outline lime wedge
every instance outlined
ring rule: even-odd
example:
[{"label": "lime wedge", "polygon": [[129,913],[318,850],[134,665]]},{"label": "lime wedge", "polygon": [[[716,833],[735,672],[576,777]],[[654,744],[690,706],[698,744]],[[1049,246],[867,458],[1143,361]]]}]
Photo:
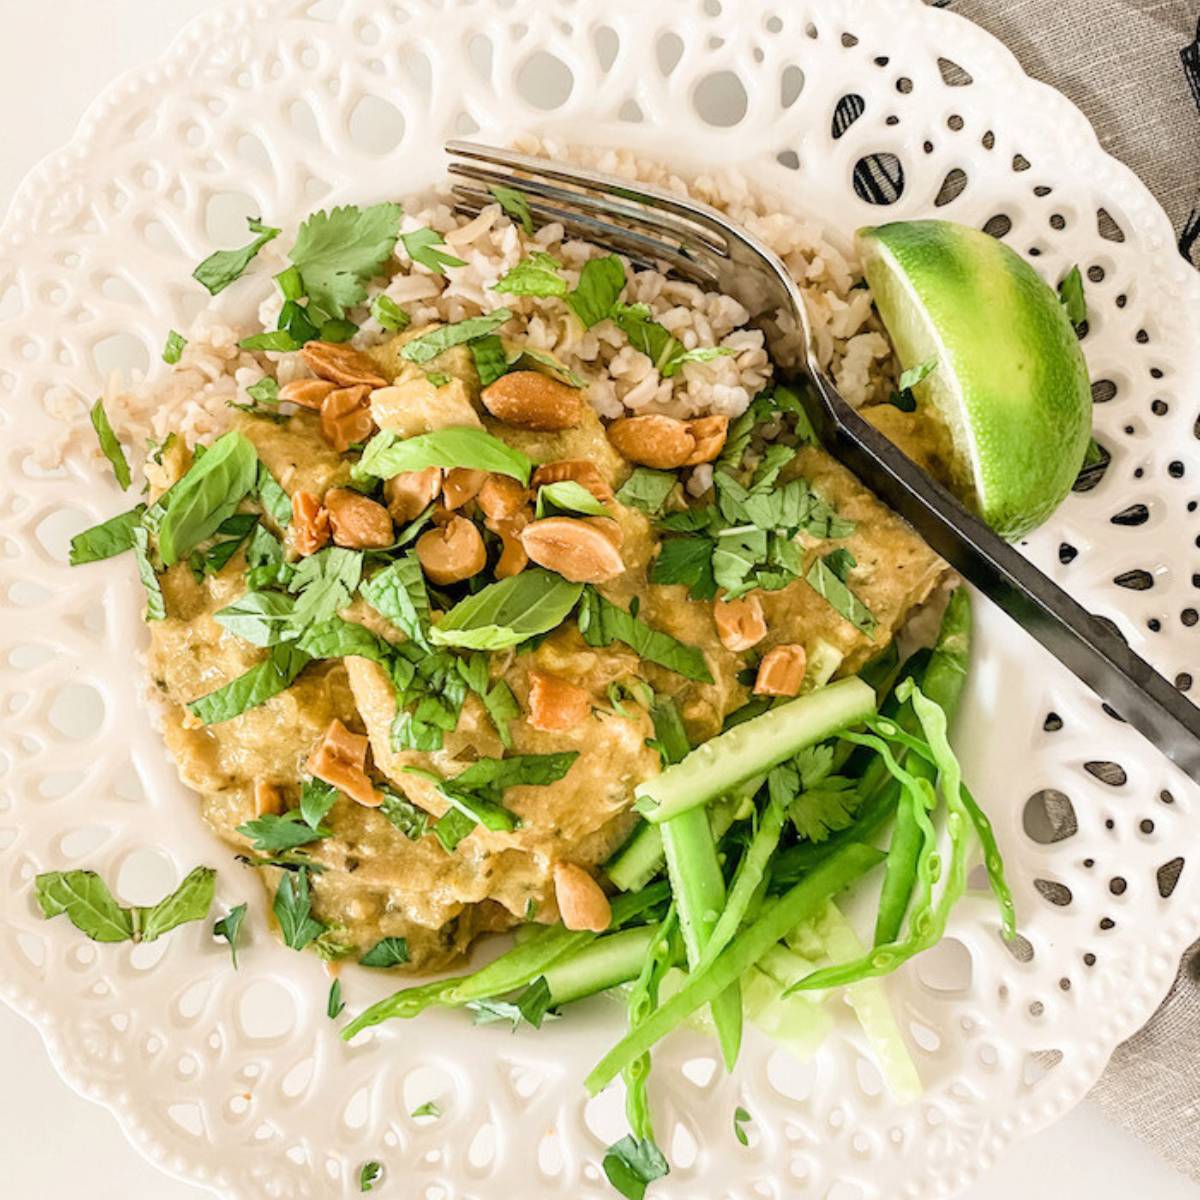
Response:
[{"label": "lime wedge", "polygon": [[1067,495],[1082,465],[1091,430],[1091,398],[1087,368],[1075,332],[1056,294],[1022,258],[1002,242],[975,229],[940,220],[918,220],[865,228],[858,232],[858,248],[877,308],[905,370],[936,359],[936,368],[912,387],[919,408],[939,421],[951,464],[950,485],[961,500],[1006,538],[1015,539],[1043,522]]}]

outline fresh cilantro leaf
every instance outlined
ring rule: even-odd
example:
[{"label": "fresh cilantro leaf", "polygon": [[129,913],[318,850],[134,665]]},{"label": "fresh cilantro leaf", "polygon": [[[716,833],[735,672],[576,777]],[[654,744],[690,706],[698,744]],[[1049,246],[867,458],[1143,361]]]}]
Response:
[{"label": "fresh cilantro leaf", "polygon": [[102,399],[97,399],[90,411],[91,423],[97,435],[100,448],[112,467],[115,478],[122,490],[127,490],[131,482],[131,475],[129,466],[122,448],[109,422]]},{"label": "fresh cilantro leaf", "polygon": [[488,314],[441,326],[407,342],[401,350],[401,357],[418,365],[428,362],[446,350],[492,333],[511,318],[512,314],[508,308],[498,308]]},{"label": "fresh cilantro leaf", "polygon": [[535,513],[535,520],[563,513],[607,517],[608,509],[590,491],[574,480],[563,480],[543,485],[538,489]]},{"label": "fresh cilantro leaf", "polygon": [[274,279],[284,301],[299,301],[305,296],[303,279],[299,270],[293,265],[276,274]]},{"label": "fresh cilantro leaf", "polygon": [[659,553],[651,568],[650,581],[656,584],[684,584],[688,586],[690,598],[697,600],[711,599],[717,594],[717,584],[714,574],[714,550],[717,544],[707,537],[675,537],[666,539],[661,544]]},{"label": "fresh cilantro leaf", "polygon": [[385,294],[379,293],[372,302],[371,315],[384,330],[391,332],[403,331],[412,322],[409,314],[399,307],[393,299]]},{"label": "fresh cilantro leaf", "polygon": [[433,644],[484,650],[504,649],[556,628],[564,621],[579,599],[583,586],[568,581],[553,573],[535,567],[488,586],[459,602],[430,630]]},{"label": "fresh cilantro leaf", "polygon": [[141,526],[143,514],[147,511],[145,505],[140,504],[131,510],[82,531],[71,539],[69,557],[70,566],[80,565],[113,557],[133,548],[135,530]]},{"label": "fresh cilantro leaf", "polygon": [[207,916],[214,897],[216,871],[207,867],[197,867],[190,872],[173,892],[150,908],[133,908],[135,940],[151,942],[182,924],[200,920]]},{"label": "fresh cilantro leaf", "polygon": [[[492,286],[493,291],[510,294],[539,297],[564,297],[568,290],[566,281],[560,274],[562,264],[548,252],[535,251],[522,259]],[[622,268],[622,283],[624,278]]]},{"label": "fresh cilantro leaf", "polygon": [[939,364],[939,359],[935,356],[902,372],[898,381],[898,387],[901,392],[909,391],[936,370]]},{"label": "fresh cilantro leaf", "polygon": [[64,872],[51,872],[39,875],[35,878],[35,897],[45,917],[50,919],[64,913],[73,925],[94,941],[108,943],[127,941],[133,939],[133,925],[131,912],[117,903],[102,878],[93,871],[75,870]]},{"label": "fresh cilantro leaf", "polygon": [[852,824],[861,801],[853,781],[839,776],[826,776],[813,787],[804,787],[801,774],[793,763],[785,763],[771,771],[768,777],[769,794],[786,805],[788,814],[800,838],[816,843],[826,841],[831,834],[847,828]]},{"label": "fresh cilantro leaf", "polygon": [[168,334],[162,353],[162,360],[169,365],[175,365],[180,361],[183,351],[187,344],[187,339],[173,329]]},{"label": "fresh cilantro leaf", "polygon": [[685,353],[683,345],[663,326],[650,318],[650,308],[644,304],[617,304],[610,315],[635,349],[649,357],[654,368],[665,374],[668,367]]},{"label": "fresh cilantro leaf", "polygon": [[266,813],[237,827],[237,832],[253,840],[253,850],[269,854],[291,850],[331,835],[332,831],[320,825],[312,827],[298,808],[283,814]]},{"label": "fresh cilantro leaf", "polygon": [[139,576],[146,595],[146,620],[163,620],[166,616],[165,601],[150,553],[149,544],[149,532],[144,525],[140,524],[132,528],[131,534],[135,559]]},{"label": "fresh cilantro leaf", "polygon": [[391,743],[394,749],[438,750],[442,748],[443,733],[456,728],[460,711],[468,690],[453,655],[444,651],[430,653],[414,645],[403,643],[395,647],[396,656],[392,664],[393,682],[396,690],[397,710],[391,729]]},{"label": "fresh cilantro leaf", "polygon": [[238,944],[242,928],[247,911],[247,905],[242,903],[229,910],[225,917],[214,923],[213,930],[214,935],[224,938],[228,942],[233,966],[236,971],[238,965],[237,958]]},{"label": "fresh cilantro leaf", "polygon": [[415,262],[438,274],[445,274],[445,269],[465,266],[466,262],[436,247],[445,244],[445,239],[434,230],[424,227],[401,235],[401,240],[410,258]]},{"label": "fresh cilantro leaf", "polygon": [[403,212],[399,205],[385,202],[364,209],[354,206],[339,207],[328,213],[321,211],[313,214],[300,228],[290,258],[299,270],[310,302],[334,319],[344,319],[348,308],[361,304],[366,300],[366,282],[380,274],[395,248]]},{"label": "fresh cilantro leaf", "polygon": [[415,841],[424,836],[428,829],[429,815],[405,797],[398,794],[385,786],[380,789],[383,797],[379,811],[389,822],[409,839]]},{"label": "fresh cilantro leaf", "polygon": [[310,660],[308,656],[289,645],[281,645],[273,648],[268,658],[217,690],[188,703],[189,711],[207,725],[225,721],[263,703],[287,688]]},{"label": "fresh cilantro leaf", "polygon": [[302,950],[325,930],[326,926],[312,915],[308,871],[304,866],[297,871],[288,872],[281,876],[273,903],[273,910],[285,944],[295,950]]},{"label": "fresh cilantro leaf", "polygon": [[566,301],[584,325],[589,328],[610,316],[626,283],[625,267],[621,259],[614,254],[588,261],[581,272],[577,286],[565,296]]},{"label": "fresh cilantro leaf", "polygon": [[507,355],[502,340],[496,334],[489,334],[468,343],[479,379],[480,386],[485,388],[508,372],[509,366]]},{"label": "fresh cilantro leaf", "polygon": [[749,1137],[743,1126],[752,1119],[750,1114],[743,1106],[737,1106],[734,1113],[733,1124],[735,1136],[742,1146],[749,1146]]},{"label": "fresh cilantro leaf", "polygon": [[249,230],[259,236],[242,249],[218,251],[208,257],[193,271],[193,277],[213,295],[217,295],[242,275],[261,248],[280,234],[280,229],[266,226],[258,219],[248,219]]},{"label": "fresh cilantro leaf", "polygon": [[360,965],[373,968],[388,968],[409,962],[409,953],[406,939],[402,937],[386,937],[379,941],[359,959]]},{"label": "fresh cilantro leaf", "polygon": [[334,1020],[343,1012],[346,1006],[342,996],[341,983],[339,979],[334,979],[330,987],[327,1000],[327,1015],[329,1019]]},{"label": "fresh cilantro leaf", "polygon": [[363,557],[362,552],[340,547],[329,547],[303,559],[297,564],[289,586],[297,597],[292,619],[293,628],[299,633],[310,625],[327,621],[348,604],[360,585]]},{"label": "fresh cilantro leaf", "polygon": [[659,516],[678,483],[678,477],[672,472],[636,467],[616,494],[617,501],[624,505],[637,508],[651,516]]},{"label": "fresh cilantro leaf", "polygon": [[656,1144],[649,1138],[637,1140],[631,1135],[626,1136],[608,1148],[601,1164],[611,1185],[627,1200],[644,1200],[647,1188],[650,1183],[669,1174],[669,1165]]},{"label": "fresh cilantro leaf", "polygon": [[1059,283],[1058,288],[1059,297],[1073,326],[1077,329],[1087,322],[1088,312],[1082,275],[1079,266],[1075,264]]},{"label": "fresh cilantro leaf", "polygon": [[303,819],[313,831],[318,830],[322,822],[331,809],[339,794],[338,788],[314,777],[305,779],[301,791],[299,811]]},{"label": "fresh cilantro leaf", "polygon": [[528,202],[524,193],[517,189],[494,184],[489,190],[503,211],[521,226],[526,234],[532,236],[534,232],[534,225]]},{"label": "fresh cilantro leaf", "polygon": [[375,1183],[379,1181],[382,1176],[383,1170],[382,1164],[376,1161],[370,1161],[362,1165],[359,1177],[360,1191],[364,1193],[371,1191]]},{"label": "fresh cilantro leaf", "polygon": [[415,553],[411,551],[394,561],[361,585],[360,591],[367,603],[398,629],[411,641],[429,650],[430,606],[423,571]]},{"label": "fresh cilantro leaf", "polygon": [[852,591],[838,571],[847,570],[845,555],[849,558],[849,563],[853,566],[853,559],[845,551],[837,550],[822,558],[815,559],[804,578],[843,617],[867,636],[873,636],[878,624],[874,616]]},{"label": "fresh cilantro leaf", "polygon": [[629,646],[638,656],[696,681],[713,682],[703,652],[643,623],[634,613],[621,609],[592,588],[587,586],[583,593],[577,617],[580,632],[587,645],[604,646],[618,640]]},{"label": "fresh cilantro leaf", "polygon": [[699,347],[689,350],[682,350],[668,359],[661,371],[664,378],[671,378],[678,374],[684,364],[691,362],[709,362],[721,357],[732,356],[737,352],[731,348],[722,346],[713,347]]},{"label": "fresh cilantro leaf", "polygon": [[323,323],[320,328],[320,339],[325,342],[337,344],[348,342],[359,330],[359,326],[352,321],[334,318]]},{"label": "fresh cilantro leaf", "polygon": [[442,1115],[442,1111],[439,1105],[433,1100],[429,1100],[414,1108],[410,1114],[412,1118],[428,1117],[436,1119]]}]

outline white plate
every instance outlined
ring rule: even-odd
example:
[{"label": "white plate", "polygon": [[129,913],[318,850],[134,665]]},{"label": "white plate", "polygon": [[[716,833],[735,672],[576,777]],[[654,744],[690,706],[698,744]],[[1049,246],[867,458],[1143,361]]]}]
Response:
[{"label": "white plate", "polygon": [[[71,146],[46,161],[22,187],[0,239],[0,420],[5,488],[0,493],[0,995],[37,1023],[63,1076],[114,1111],[138,1148],[168,1171],[244,1199],[356,1195],[359,1163],[380,1157],[408,1196],[610,1195],[596,1164],[621,1129],[619,1090],[587,1106],[579,1081],[619,1026],[605,1002],[532,1036],[468,1028],[457,1014],[432,1014],[347,1049],[324,1014],[326,979],[317,960],[279,948],[264,928],[259,886],[204,829],[137,703],[138,585],[123,561],[71,572],[64,564],[67,535],[122,506],[89,465],[81,434],[62,473],[40,472],[30,455],[58,430],[44,410],[68,386],[93,394],[105,369],[130,353],[147,365],[200,298],[187,276],[216,240],[230,245],[247,210],[289,223],[317,204],[405,194],[440,177],[442,138],[479,129],[492,141],[529,129],[746,169],[845,236],[860,223],[930,212],[949,172],[963,171],[967,186],[938,211],[977,225],[1005,215],[1009,241],[1054,281],[1076,262],[1093,275],[1087,354],[1094,380],[1106,380],[1096,431],[1115,456],[1101,485],[1071,500],[1027,545],[1031,555],[1171,677],[1200,674],[1194,559],[1200,282],[1175,253],[1167,221],[1138,180],[1102,153],[1085,121],[1061,96],[1025,77],[1003,47],[961,19],[911,0],[697,3],[381,0],[236,4],[196,21],[160,63],[120,81],[96,103]],[[676,1167],[654,1197],[801,1196],[838,1199],[955,1196],[1017,1136],[1045,1125],[1081,1098],[1118,1042],[1148,1017],[1171,982],[1179,951],[1200,929],[1200,881],[1190,865],[1166,899],[1159,873],[1197,835],[1196,791],[999,615],[981,605],[973,677],[957,740],[970,777],[996,822],[1033,959],[1019,963],[1000,942],[988,899],[973,892],[957,912],[946,952],[908,967],[891,986],[928,1089],[922,1102],[900,1109],[884,1093],[850,1022],[799,1072],[754,1036],[733,1079],[703,1069],[712,1047],[688,1034],[669,1040],[654,1060],[660,1138]],[[221,867],[220,904],[249,900],[256,915],[240,973],[198,924],[149,947],[96,947],[34,910],[29,883],[38,870],[88,864],[116,881],[126,902],[150,900],[200,859]],[[892,207],[868,206],[852,187],[855,163],[883,151],[903,162],[905,191]],[[1076,833],[1044,845],[1035,796],[1049,788],[1071,797]],[[353,1009],[385,991],[388,981],[351,969],[344,983]],[[863,113],[835,139],[833,117],[843,96],[861,97]],[[750,1149],[733,1140],[732,1111],[740,1102],[755,1116]],[[252,287],[224,294],[231,316],[249,315]],[[1106,784],[1087,765],[1118,762],[1126,782]],[[446,1114],[430,1123],[406,1115],[432,1097]],[[951,990],[956,943],[971,978]],[[734,126],[710,125],[711,114],[740,111]]]}]

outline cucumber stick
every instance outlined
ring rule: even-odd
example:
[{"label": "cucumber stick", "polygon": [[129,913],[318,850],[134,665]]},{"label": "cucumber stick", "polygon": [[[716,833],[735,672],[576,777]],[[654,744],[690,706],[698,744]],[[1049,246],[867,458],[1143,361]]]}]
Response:
[{"label": "cucumber stick", "polygon": [[558,1006],[608,989],[636,978],[657,931],[657,925],[645,925],[601,936],[577,953],[554,962],[543,972],[552,1004]]},{"label": "cucumber stick", "polygon": [[855,676],[834,683],[754,717],[701,744],[676,765],[636,787],[636,808],[651,822],[658,825],[730,791],[753,775],[764,773],[797,752],[875,713],[876,697],[872,688]]}]

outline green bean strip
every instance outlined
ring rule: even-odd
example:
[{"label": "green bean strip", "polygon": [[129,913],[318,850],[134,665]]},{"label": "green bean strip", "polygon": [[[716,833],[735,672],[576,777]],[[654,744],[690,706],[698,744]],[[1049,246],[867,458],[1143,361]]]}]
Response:
[{"label": "green bean strip", "polygon": [[[637,1029],[657,1007],[659,986],[663,977],[676,958],[672,943],[678,935],[678,916],[673,904],[648,949],[642,969],[630,992],[627,1011],[629,1030]],[[632,1135],[638,1141],[654,1139],[647,1084],[652,1057],[646,1052],[628,1064],[622,1072],[626,1088],[626,1114]]]},{"label": "green bean strip", "polygon": [[590,1094],[597,1094],[634,1060],[647,1052],[656,1042],[683,1022],[690,1014],[720,995],[752,966],[795,925],[818,912],[823,902],[860,878],[885,857],[872,847],[852,843],[837,850],[783,896],[767,903],[757,920],[743,931],[710,966],[693,971],[681,990],[605,1055],[584,1082]]},{"label": "green bean strip", "polygon": [[[899,803],[882,884],[873,941],[875,946],[885,945],[896,940],[900,934],[917,879],[919,857],[927,836],[917,815],[924,802],[902,785],[902,791],[909,803]],[[916,757],[907,767],[909,777],[914,783],[925,782],[929,787],[927,809],[935,802],[934,784],[937,772],[924,760]]]},{"label": "green bean strip", "polygon": [[1015,907],[1013,897],[1006,878],[1005,870],[990,820],[964,783],[962,787],[963,801],[971,818],[982,847],[990,886],[1000,908],[1002,921],[1002,935],[1007,942],[1013,940],[1017,936]]}]

